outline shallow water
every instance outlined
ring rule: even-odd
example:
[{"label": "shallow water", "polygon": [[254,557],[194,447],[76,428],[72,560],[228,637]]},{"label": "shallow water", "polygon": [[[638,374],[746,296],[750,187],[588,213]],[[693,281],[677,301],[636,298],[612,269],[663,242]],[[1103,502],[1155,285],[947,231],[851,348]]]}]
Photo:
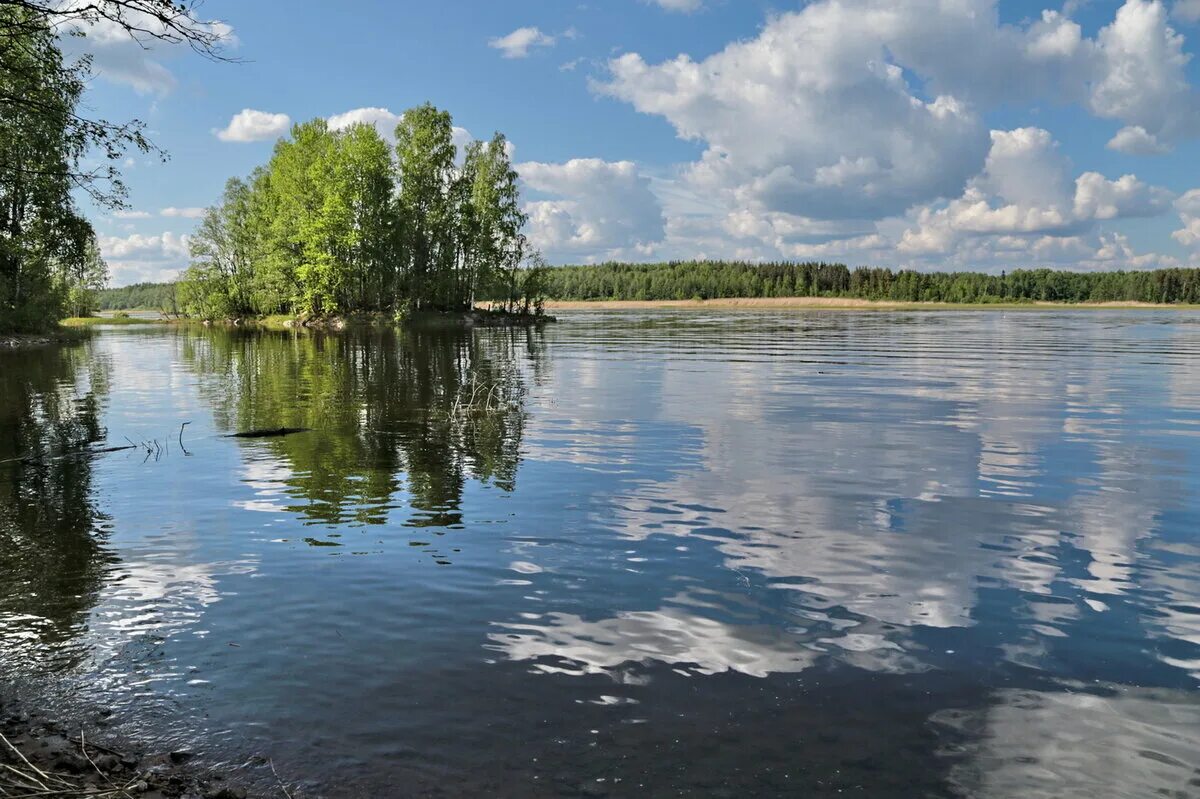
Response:
[{"label": "shallow water", "polygon": [[[541,332],[303,335],[160,327],[107,329],[84,346],[0,354],[0,461],[28,455],[32,461],[0,463],[0,671],[27,696],[59,709],[113,706],[116,733],[158,748],[190,747],[212,763],[268,755],[281,775],[320,795],[535,795],[1200,796],[1200,315],[1163,311],[578,313]],[[88,457],[60,456],[99,439],[118,446],[127,438],[157,447]],[[286,438],[238,440],[222,434],[278,426],[313,428]]]}]

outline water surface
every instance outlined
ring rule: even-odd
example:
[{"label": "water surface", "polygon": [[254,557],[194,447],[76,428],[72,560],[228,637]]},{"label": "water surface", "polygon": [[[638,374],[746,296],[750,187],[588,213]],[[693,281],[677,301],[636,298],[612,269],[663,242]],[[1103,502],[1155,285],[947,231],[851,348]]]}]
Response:
[{"label": "water surface", "polygon": [[[1200,315],[1144,311],[577,313],[540,332],[286,334],[162,327],[106,329],[84,346],[0,354],[0,671],[25,694],[58,709],[112,706],[115,733],[159,748],[190,747],[212,763],[268,755],[282,775],[319,795],[857,795],[873,797],[1200,796]],[[69,454],[92,442],[128,439],[156,446],[83,458]],[[238,440],[224,434],[280,426],[312,429],[283,439]]]}]

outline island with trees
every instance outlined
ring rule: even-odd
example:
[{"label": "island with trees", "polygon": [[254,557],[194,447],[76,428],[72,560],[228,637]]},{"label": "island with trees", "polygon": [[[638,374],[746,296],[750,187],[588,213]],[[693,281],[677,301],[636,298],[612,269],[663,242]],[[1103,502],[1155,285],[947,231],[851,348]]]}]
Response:
[{"label": "island with trees", "polygon": [[[337,131],[321,118],[294,126],[290,136],[277,142],[270,161],[245,179],[230,179],[219,202],[207,211],[191,241],[192,264],[183,274],[173,295],[164,295],[183,316],[205,320],[235,320],[283,315],[301,324],[343,324],[347,317],[401,321],[428,315],[463,316],[473,323],[542,322],[541,285],[545,270],[526,240],[517,179],[505,137],[498,133],[489,141],[473,141],[459,153],[450,114],[427,104],[406,111],[396,128],[394,149],[372,125],[360,123]],[[474,309],[480,300],[489,301],[486,313]]]}]

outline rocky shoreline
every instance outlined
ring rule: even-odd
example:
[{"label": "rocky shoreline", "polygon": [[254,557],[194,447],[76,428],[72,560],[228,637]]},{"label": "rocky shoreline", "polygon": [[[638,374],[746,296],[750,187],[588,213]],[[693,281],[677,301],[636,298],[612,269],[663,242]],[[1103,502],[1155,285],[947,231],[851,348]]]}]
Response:
[{"label": "rocky shoreline", "polygon": [[197,767],[190,752],[180,751],[149,755],[131,752],[120,747],[107,745],[95,730],[107,724],[106,714],[101,713],[90,730],[85,727],[71,728],[28,712],[10,704],[0,704],[0,798],[9,799],[32,797],[87,797],[91,799],[245,799],[274,796],[298,799],[300,795],[279,782],[278,790],[269,794],[255,793],[240,785],[237,777]]}]

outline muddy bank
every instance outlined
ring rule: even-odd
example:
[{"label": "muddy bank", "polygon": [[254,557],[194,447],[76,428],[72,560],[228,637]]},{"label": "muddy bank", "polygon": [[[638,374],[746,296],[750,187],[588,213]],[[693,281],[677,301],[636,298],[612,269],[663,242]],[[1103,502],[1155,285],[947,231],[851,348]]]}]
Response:
[{"label": "muddy bank", "polygon": [[[10,702],[0,701],[0,799],[16,799],[20,797],[119,799],[258,799],[262,797],[300,797],[301,793],[279,781],[275,791],[250,790],[251,775],[197,767],[190,752],[180,751],[151,754],[137,752],[106,739],[104,732],[110,720],[103,711],[89,723],[65,725],[30,712]],[[253,767],[274,776],[272,764],[264,760]]]}]

